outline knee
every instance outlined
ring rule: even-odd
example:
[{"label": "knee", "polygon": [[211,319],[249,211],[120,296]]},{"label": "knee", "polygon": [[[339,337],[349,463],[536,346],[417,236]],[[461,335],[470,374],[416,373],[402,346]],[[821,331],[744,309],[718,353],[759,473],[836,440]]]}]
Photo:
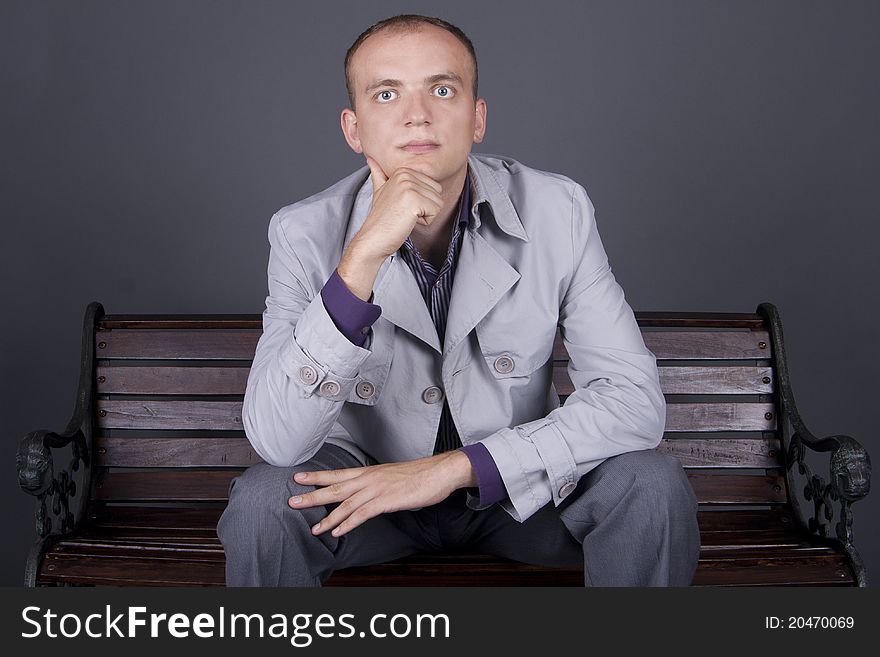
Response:
[{"label": "knee", "polygon": [[698,510],[698,501],[686,474],[679,460],[673,456],[652,449],[629,452],[610,458],[604,465],[609,466],[605,475],[631,482],[630,493],[637,496],[643,504],[650,507],[658,513],[664,510],[679,513],[696,514]]},{"label": "knee", "polygon": [[237,537],[261,535],[274,524],[281,522],[292,514],[301,514],[301,511],[289,506],[288,500],[291,496],[315,490],[316,486],[305,486],[294,481],[293,476],[296,472],[308,470],[305,464],[299,466],[281,467],[261,463],[250,467],[239,476],[233,479],[229,487],[227,505],[218,522],[217,532],[222,543],[233,531]]}]

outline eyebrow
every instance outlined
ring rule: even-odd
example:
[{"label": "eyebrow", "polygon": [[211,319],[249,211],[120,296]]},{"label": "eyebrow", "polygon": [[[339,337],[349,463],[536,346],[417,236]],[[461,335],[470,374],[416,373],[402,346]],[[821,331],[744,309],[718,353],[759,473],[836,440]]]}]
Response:
[{"label": "eyebrow", "polygon": [[[454,81],[463,87],[464,84],[460,76],[453,72],[444,72],[426,77],[424,81],[426,86],[441,81]],[[394,79],[377,80],[371,84],[365,89],[365,93],[369,93],[376,88],[384,86],[402,86],[404,82]]]}]

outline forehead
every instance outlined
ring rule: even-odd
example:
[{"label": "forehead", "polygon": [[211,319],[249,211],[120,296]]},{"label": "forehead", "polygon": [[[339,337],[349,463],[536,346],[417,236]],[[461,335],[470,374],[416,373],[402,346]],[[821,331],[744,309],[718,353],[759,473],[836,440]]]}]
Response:
[{"label": "forehead", "polygon": [[468,50],[456,37],[447,31],[434,26],[425,26],[416,31],[401,34],[386,31],[375,34],[364,41],[353,56],[351,66],[359,90],[363,90],[372,81],[381,78],[393,78],[420,83],[428,75],[442,71],[451,71],[460,75],[464,80],[469,81],[472,75]]}]

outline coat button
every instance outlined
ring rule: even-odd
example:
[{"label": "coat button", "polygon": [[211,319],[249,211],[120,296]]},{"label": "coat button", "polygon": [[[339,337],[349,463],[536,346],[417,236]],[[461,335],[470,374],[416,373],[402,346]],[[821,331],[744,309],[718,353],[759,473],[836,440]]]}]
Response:
[{"label": "coat button", "polygon": [[512,358],[508,356],[504,355],[498,357],[494,362],[494,367],[497,372],[504,374],[511,372],[514,368],[514,362]]},{"label": "coat button", "polygon": [[366,399],[370,397],[374,394],[374,385],[367,381],[361,381],[356,387],[356,392],[357,396],[363,399]]},{"label": "coat button", "polygon": [[435,386],[427,387],[423,392],[422,397],[424,402],[429,404],[433,404],[439,402],[443,397],[443,392],[440,388]]},{"label": "coat button", "polygon": [[320,391],[325,395],[330,396],[334,396],[338,394],[340,390],[340,385],[336,382],[331,380],[327,380],[320,385]]},{"label": "coat button", "polygon": [[576,484],[573,482],[568,482],[560,488],[558,493],[560,498],[563,498],[570,494],[576,487]]},{"label": "coat button", "polygon": [[317,374],[315,369],[311,365],[307,365],[300,368],[299,373],[299,377],[302,382],[306,384],[313,384],[317,379]]}]

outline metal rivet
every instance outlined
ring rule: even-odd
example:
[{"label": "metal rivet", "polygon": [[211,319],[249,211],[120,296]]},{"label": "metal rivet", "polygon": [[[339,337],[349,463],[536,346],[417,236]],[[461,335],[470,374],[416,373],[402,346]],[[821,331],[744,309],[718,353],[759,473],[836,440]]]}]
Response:
[{"label": "metal rivet", "polygon": [[764,416],[766,420],[771,420],[773,416],[772,412],[766,412]]},{"label": "metal rivet", "polygon": [[98,454],[106,454],[106,448],[102,448],[104,447],[100,448],[99,448],[98,452],[100,453]]},{"label": "metal rivet", "polygon": [[99,383],[105,383],[106,379],[105,376],[101,375],[103,376],[99,376],[97,380],[98,380]]},{"label": "metal rivet", "polygon": [[106,348],[107,344],[106,342],[102,341],[98,343],[98,347],[101,349],[102,349]]},{"label": "metal rivet", "polygon": [[780,492],[781,490],[781,486],[777,484],[773,486],[773,490],[776,492]]},{"label": "metal rivet", "polygon": [[770,457],[774,457],[776,455],[776,451],[774,450],[769,450],[768,452],[768,456]]},{"label": "metal rivet", "polygon": [[762,341],[758,343],[758,347],[761,349],[765,349],[767,347],[767,343],[763,341]]},{"label": "metal rivet", "polygon": [[766,376],[765,375],[762,379],[762,382],[765,384],[769,384],[771,381],[770,377]]},{"label": "metal rivet", "polygon": [[106,410],[103,410],[103,409],[99,411],[99,416],[103,417],[106,416]]},{"label": "metal rivet", "polygon": [[52,571],[55,570],[56,566],[54,565],[49,565],[48,568],[48,570]]}]

